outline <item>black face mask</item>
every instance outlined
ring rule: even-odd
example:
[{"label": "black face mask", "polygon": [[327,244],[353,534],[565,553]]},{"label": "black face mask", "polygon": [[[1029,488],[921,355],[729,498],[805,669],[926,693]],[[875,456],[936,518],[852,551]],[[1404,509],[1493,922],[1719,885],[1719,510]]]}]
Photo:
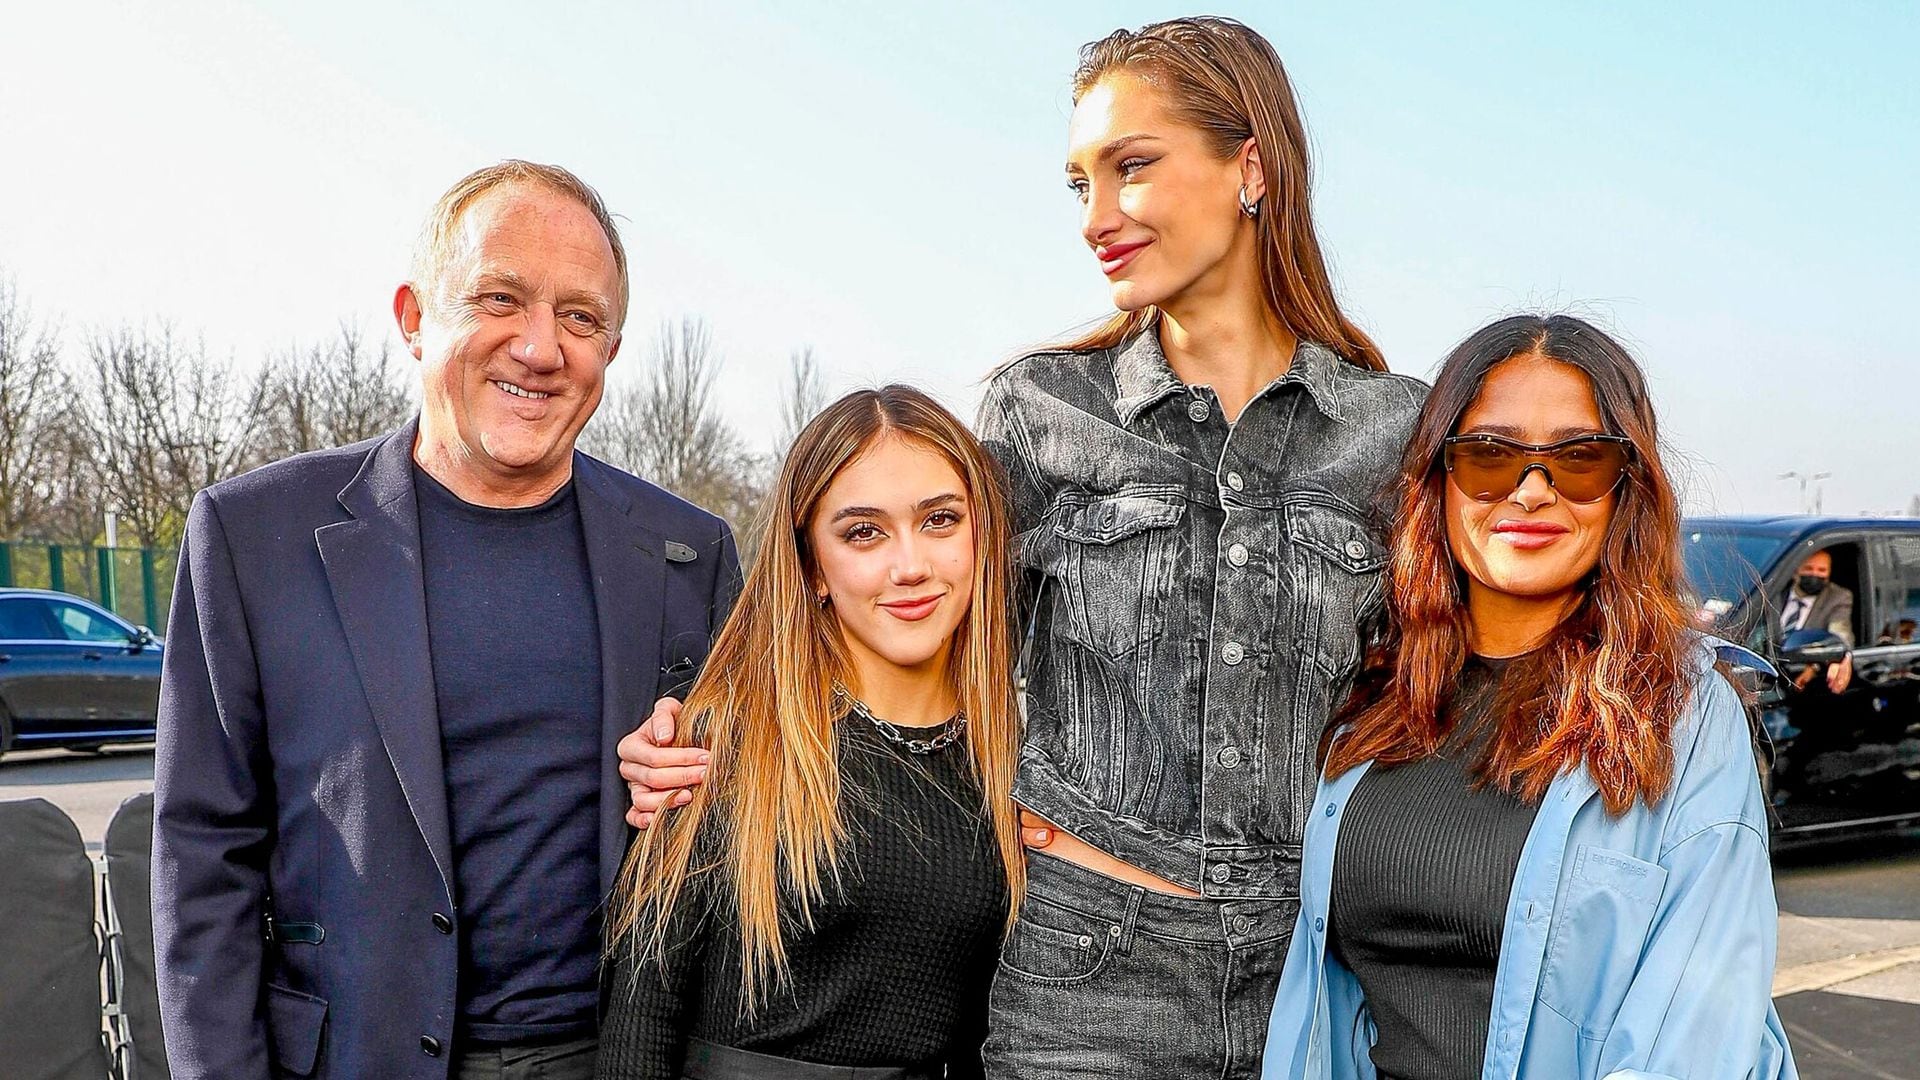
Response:
[{"label": "black face mask", "polygon": [[1796,587],[1801,593],[1811,596],[1820,594],[1828,586],[1829,578],[1810,574],[1801,574],[1796,577]]}]

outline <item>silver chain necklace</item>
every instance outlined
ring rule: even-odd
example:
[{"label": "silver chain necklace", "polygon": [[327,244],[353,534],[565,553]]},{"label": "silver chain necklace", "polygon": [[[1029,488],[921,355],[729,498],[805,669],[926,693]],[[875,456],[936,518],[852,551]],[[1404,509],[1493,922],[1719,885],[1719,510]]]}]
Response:
[{"label": "silver chain necklace", "polygon": [[869,721],[884,739],[902,747],[912,754],[921,755],[930,754],[946,748],[960,739],[966,729],[966,718],[963,712],[958,712],[946,722],[946,730],[930,739],[914,739],[902,734],[898,725],[875,716],[865,704],[853,695],[843,686],[835,684],[836,695],[844,699],[853,713]]}]

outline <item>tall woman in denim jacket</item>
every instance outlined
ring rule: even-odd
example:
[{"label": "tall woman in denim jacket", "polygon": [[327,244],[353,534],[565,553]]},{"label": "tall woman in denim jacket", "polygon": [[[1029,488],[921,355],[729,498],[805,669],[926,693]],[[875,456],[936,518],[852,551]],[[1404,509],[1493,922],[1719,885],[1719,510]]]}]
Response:
[{"label": "tall woman in denim jacket", "polygon": [[[1341,312],[1312,222],[1306,137],[1282,63],[1266,40],[1233,20],[1190,17],[1115,33],[1082,49],[1068,139],[1066,183],[1081,205],[1080,236],[1108,284],[1116,314],[1077,340],[1018,359],[991,378],[981,411],[980,436],[1007,471],[1031,622],[1025,675],[1027,728],[1014,795],[1029,812],[1029,887],[993,982],[985,1060],[988,1076],[1028,1080],[1259,1076],[1262,1036],[1296,914],[1300,845],[1315,780],[1314,745],[1360,658],[1360,624],[1381,605],[1386,513],[1380,501],[1426,389],[1419,381],[1390,374],[1373,342]],[[697,754],[653,745],[672,729],[670,702],[622,747],[639,827],[701,776]]]},{"label": "tall woman in denim jacket", "polygon": [[1029,891],[1002,955],[990,1002],[986,1074],[1019,1080],[1258,1076],[1262,1034],[1296,913],[1299,845],[1313,784],[1313,747],[1359,658],[1359,623],[1380,604],[1386,518],[1379,501],[1426,387],[1388,372],[1376,347],[1340,310],[1312,225],[1306,139],[1281,60],[1258,34],[1231,20],[1192,17],[1116,33],[1083,49],[1068,134],[1066,182],[1081,206],[1080,235],[1107,281],[1116,315],[1075,341],[1015,360],[990,381],[981,410],[981,437],[1008,470],[1033,636],[1025,667],[1027,732],[1014,793],[1045,845],[1029,857]]},{"label": "tall woman in denim jacket", "polygon": [[1777,929],[1764,812],[1743,706],[1685,617],[1676,500],[1659,457],[1655,423],[1640,370],[1620,345],[1578,318],[1517,316],[1488,325],[1454,350],[1441,370],[1402,464],[1385,645],[1368,656],[1358,689],[1322,742],[1323,776],[1307,830],[1299,919],[1270,1023],[1263,1074],[1270,1078],[1433,1080],[1460,1078],[1770,1078],[1796,1075],[1770,997]]}]

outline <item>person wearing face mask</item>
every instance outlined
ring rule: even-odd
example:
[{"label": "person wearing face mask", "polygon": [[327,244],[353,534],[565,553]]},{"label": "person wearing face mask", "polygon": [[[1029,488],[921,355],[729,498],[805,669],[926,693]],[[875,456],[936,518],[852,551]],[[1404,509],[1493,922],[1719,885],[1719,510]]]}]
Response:
[{"label": "person wearing face mask", "polygon": [[1011,788],[1020,739],[1011,665],[1014,639],[1007,511],[999,468],[965,426],[920,391],[895,386],[852,394],[829,406],[798,435],[772,494],[759,556],[684,708],[683,743],[698,743],[711,758],[708,781],[682,806],[668,809],[631,853],[613,897],[611,994],[597,1075],[608,1080],[927,1080],[979,1077],[989,981],[1025,875]]},{"label": "person wearing face mask", "polygon": [[[1780,630],[1782,634],[1809,628],[1825,630],[1842,638],[1851,650],[1854,644],[1852,621],[1854,593],[1832,581],[1833,554],[1825,549],[1813,553],[1804,560],[1780,602]],[[1844,692],[1851,680],[1852,660],[1850,655],[1826,667],[1825,679],[1828,689],[1835,694]],[[1795,677],[1796,688],[1805,689],[1819,671],[1818,666],[1810,666]]]},{"label": "person wearing face mask", "polygon": [[1797,1075],[1770,993],[1778,932],[1763,802],[1742,699],[1716,667],[1716,642],[1691,630],[1679,544],[1680,509],[1664,468],[1642,371],[1613,339],[1572,316],[1514,316],[1477,331],[1447,357],[1401,465],[1385,633],[1366,658],[1356,689],[1319,742],[1320,781],[1305,838],[1300,913],[1268,1029],[1264,1076],[1273,1080],[1469,1080],[1486,1076],[1526,1080],[1776,1080]]}]

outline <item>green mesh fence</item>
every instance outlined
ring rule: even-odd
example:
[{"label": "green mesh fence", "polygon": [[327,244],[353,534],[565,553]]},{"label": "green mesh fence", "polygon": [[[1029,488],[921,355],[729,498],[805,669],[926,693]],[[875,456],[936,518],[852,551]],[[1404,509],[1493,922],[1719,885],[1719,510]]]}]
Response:
[{"label": "green mesh fence", "polygon": [[27,587],[60,591],[88,598],[130,622],[147,626],[164,636],[164,624],[169,608],[177,553],[171,550],[58,545],[26,541],[0,541],[0,587]]}]

